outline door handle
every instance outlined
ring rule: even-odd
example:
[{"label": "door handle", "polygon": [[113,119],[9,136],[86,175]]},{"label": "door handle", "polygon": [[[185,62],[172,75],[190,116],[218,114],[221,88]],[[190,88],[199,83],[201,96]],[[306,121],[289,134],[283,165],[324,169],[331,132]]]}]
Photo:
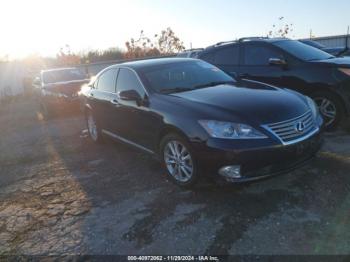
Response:
[{"label": "door handle", "polygon": [[116,106],[120,106],[120,103],[117,101],[119,100],[113,99],[109,102],[112,104]]},{"label": "door handle", "polygon": [[239,77],[238,76],[236,72],[232,71],[231,71],[227,73],[230,73],[228,74],[234,77],[235,78]]},{"label": "door handle", "polygon": [[249,77],[249,74],[245,73],[243,73],[239,74],[240,79],[241,78],[244,78]]},{"label": "door handle", "polygon": [[91,97],[94,97],[94,94],[93,93],[89,93],[90,98]]}]

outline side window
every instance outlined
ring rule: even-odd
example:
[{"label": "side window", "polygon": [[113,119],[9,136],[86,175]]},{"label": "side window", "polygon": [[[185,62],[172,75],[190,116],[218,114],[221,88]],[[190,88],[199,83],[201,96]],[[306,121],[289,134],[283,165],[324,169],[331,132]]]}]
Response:
[{"label": "side window", "polygon": [[115,86],[116,80],[117,70],[113,69],[110,69],[99,76],[96,83],[98,84],[95,86],[94,87],[98,90],[115,93]]},{"label": "side window", "polygon": [[210,53],[206,53],[200,56],[199,58],[209,63],[213,63],[212,64],[216,61],[214,61],[214,56],[213,52],[208,52]]},{"label": "side window", "polygon": [[249,45],[249,44],[245,46],[244,59],[244,64],[247,65],[252,65],[257,66],[268,65],[269,63],[269,59],[272,58],[279,58],[283,59],[283,55],[277,51],[267,46],[257,45]]},{"label": "side window", "polygon": [[239,47],[238,45],[235,45],[231,46],[218,49],[215,53],[215,64],[218,65],[238,65],[239,59]]},{"label": "side window", "polygon": [[127,90],[135,90],[139,93],[141,97],[145,97],[145,92],[139,80],[134,72],[128,69],[122,68],[119,71],[117,82],[117,92],[119,92]]}]

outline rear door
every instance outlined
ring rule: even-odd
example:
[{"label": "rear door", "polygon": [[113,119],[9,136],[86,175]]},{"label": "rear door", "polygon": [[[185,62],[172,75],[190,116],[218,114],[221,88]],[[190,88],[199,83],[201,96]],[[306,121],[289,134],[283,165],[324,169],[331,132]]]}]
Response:
[{"label": "rear door", "polygon": [[113,68],[107,70],[102,73],[94,83],[94,87],[91,91],[89,96],[89,104],[92,106],[95,117],[99,124],[102,129],[107,129],[107,130],[111,128],[111,114],[113,110],[113,101],[117,98],[116,91],[116,80],[118,72],[118,69]]},{"label": "rear door", "polygon": [[214,64],[228,74],[235,78],[237,78],[237,74],[239,73],[239,44],[235,44],[233,45],[225,46],[217,49],[214,53]]},{"label": "rear door", "polygon": [[201,59],[216,66],[227,73],[228,74],[235,78],[237,77],[239,70],[239,52],[240,54],[239,46],[240,46],[237,42],[237,44],[219,47],[210,52],[205,53],[202,55],[200,55],[200,59]]}]

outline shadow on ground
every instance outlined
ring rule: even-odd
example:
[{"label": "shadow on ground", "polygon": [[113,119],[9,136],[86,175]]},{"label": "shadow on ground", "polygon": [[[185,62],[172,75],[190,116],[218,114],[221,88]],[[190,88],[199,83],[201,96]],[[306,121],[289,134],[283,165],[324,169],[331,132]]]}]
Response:
[{"label": "shadow on ground", "polygon": [[40,120],[34,100],[8,105],[0,110],[1,139],[0,144],[1,183],[0,188],[0,254],[206,254],[350,254],[349,212],[350,204],[349,172],[350,168],[350,136],[343,132],[326,135],[326,144],[317,158],[304,167],[291,173],[260,182],[243,185],[227,185],[212,183],[203,183],[194,190],[182,190],[167,181],[158,163],[150,157],[123,145],[108,140],[102,145],[94,145],[81,132],[85,127],[83,117],[79,115],[60,117],[47,121]]}]

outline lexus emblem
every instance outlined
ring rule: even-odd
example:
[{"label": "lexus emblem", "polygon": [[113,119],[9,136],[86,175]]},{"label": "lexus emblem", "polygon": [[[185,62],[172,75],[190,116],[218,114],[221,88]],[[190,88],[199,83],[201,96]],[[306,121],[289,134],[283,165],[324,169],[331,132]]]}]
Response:
[{"label": "lexus emblem", "polygon": [[302,122],[298,122],[295,127],[295,130],[300,133],[304,131],[305,127],[305,124]]}]

